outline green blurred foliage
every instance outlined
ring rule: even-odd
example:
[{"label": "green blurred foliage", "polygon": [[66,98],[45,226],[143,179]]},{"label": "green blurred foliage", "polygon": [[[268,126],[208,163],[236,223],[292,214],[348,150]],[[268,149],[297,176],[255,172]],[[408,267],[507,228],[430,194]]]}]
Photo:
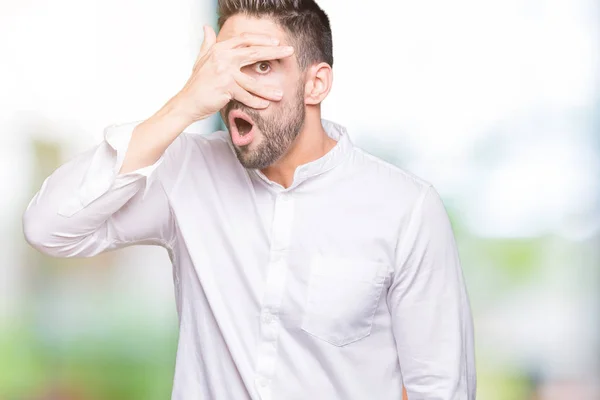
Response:
[{"label": "green blurred foliage", "polygon": [[[170,398],[177,340],[175,331],[167,337],[144,331],[113,332],[112,336],[99,341],[83,339],[55,348],[44,343],[25,327],[8,332],[4,331],[0,338],[0,399],[35,399],[50,388],[59,385],[63,391],[79,393],[77,399],[102,400],[128,400],[135,399],[162,400]],[[135,351],[129,351],[135,341]]]}]

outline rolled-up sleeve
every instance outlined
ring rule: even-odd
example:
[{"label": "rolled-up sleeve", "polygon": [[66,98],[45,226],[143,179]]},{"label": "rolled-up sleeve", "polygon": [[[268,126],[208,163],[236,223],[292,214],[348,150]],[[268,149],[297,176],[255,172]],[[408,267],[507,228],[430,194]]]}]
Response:
[{"label": "rolled-up sleeve", "polygon": [[45,179],[40,189],[31,200],[23,216],[23,227],[25,238],[33,247],[46,254],[58,257],[92,256],[104,251],[136,243],[167,245],[171,242],[174,234],[174,227],[167,197],[161,185],[156,183],[159,169],[165,158],[164,154],[153,164],[125,174],[119,174],[134,129],[140,122],[108,126],[104,132],[104,140],[98,145],[62,165]]},{"label": "rolled-up sleeve", "polygon": [[387,299],[392,315],[394,335],[404,384],[410,400],[475,400],[476,380],[473,324],[470,304],[464,280],[457,247],[449,218],[441,198],[433,186],[429,185],[424,188],[415,203],[398,240],[395,269]]}]

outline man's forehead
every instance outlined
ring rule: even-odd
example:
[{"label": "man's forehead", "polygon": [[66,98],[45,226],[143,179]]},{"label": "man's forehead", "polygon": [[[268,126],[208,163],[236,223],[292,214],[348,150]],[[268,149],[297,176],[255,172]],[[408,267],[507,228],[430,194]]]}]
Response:
[{"label": "man's forehead", "polygon": [[245,15],[237,14],[227,19],[220,31],[217,37],[217,43],[245,33],[265,35],[279,39],[281,44],[286,44],[286,35],[282,28],[269,18],[262,18],[250,17]]}]

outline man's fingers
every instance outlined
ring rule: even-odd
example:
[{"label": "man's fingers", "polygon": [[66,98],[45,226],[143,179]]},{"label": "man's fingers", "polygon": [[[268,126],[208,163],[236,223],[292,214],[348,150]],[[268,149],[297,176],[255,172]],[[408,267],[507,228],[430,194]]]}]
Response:
[{"label": "man's fingers", "polygon": [[292,46],[253,46],[249,47],[241,48],[234,50],[234,56],[237,61],[240,62],[241,67],[253,64],[259,61],[265,61],[285,58],[290,56],[295,52]]},{"label": "man's fingers", "polygon": [[243,33],[230,39],[229,39],[222,42],[218,44],[224,48],[232,49],[240,47],[255,46],[277,46],[279,43],[279,39],[267,35],[259,34]]},{"label": "man's fingers", "polygon": [[281,100],[283,96],[283,92],[278,88],[262,84],[256,79],[242,72],[240,72],[234,77],[239,86],[246,91],[263,98],[268,100],[277,101]]},{"label": "man's fingers", "polygon": [[232,90],[233,98],[236,100],[244,104],[249,107],[256,109],[264,109],[268,107],[270,103],[266,100],[259,97],[253,95],[245,90],[241,86],[237,86]]}]

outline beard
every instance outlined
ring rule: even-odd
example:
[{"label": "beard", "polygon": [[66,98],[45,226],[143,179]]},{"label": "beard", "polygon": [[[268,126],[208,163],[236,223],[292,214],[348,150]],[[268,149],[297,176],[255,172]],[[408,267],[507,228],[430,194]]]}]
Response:
[{"label": "beard", "polygon": [[[304,82],[301,81],[294,96],[287,102],[278,104],[272,114],[266,115],[235,100],[231,101],[225,108],[222,116],[229,131],[231,132],[228,115],[233,110],[238,109],[246,113],[251,117],[262,137],[255,148],[251,148],[252,143],[247,146],[240,147],[233,145],[237,157],[242,166],[248,169],[263,169],[275,163],[287,152],[300,132],[304,124],[306,113],[304,106]],[[258,141],[256,135],[254,141]]]}]

